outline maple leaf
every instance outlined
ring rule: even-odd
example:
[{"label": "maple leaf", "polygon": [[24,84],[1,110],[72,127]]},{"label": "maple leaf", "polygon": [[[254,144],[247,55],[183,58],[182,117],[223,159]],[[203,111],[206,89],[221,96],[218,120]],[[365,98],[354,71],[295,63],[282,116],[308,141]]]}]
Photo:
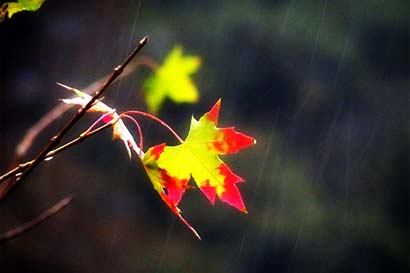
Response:
[{"label": "maple leaf", "polygon": [[2,4],[7,6],[6,10],[4,10],[4,15],[7,10],[8,15],[8,18],[10,18],[16,13],[23,11],[35,11],[39,9],[45,0],[19,0],[16,2],[9,2]]},{"label": "maple leaf", "polygon": [[190,78],[190,75],[196,72],[202,62],[198,56],[183,56],[182,48],[178,46],[173,48],[160,67],[146,81],[144,85],[146,101],[149,111],[153,113],[157,113],[165,99],[168,98],[177,103],[193,103],[197,101],[199,97],[197,88]]},{"label": "maple leaf", "polygon": [[163,200],[180,219],[197,235],[196,231],[190,226],[182,216],[178,205],[185,191],[191,186],[188,185],[191,175],[199,188],[212,204],[214,204],[216,196],[223,201],[245,213],[247,212],[245,205],[236,184],[243,181],[243,179],[231,171],[231,169],[220,159],[218,155],[224,155],[238,152],[241,149],[256,143],[253,138],[242,133],[235,131],[234,127],[222,128],[216,127],[220,108],[220,99],[211,109],[198,120],[192,117],[190,129],[187,137],[185,141],[179,145],[175,146],[168,146],[161,144],[150,148],[145,154],[142,160],[145,169],[155,189],[160,195]]},{"label": "maple leaf", "polygon": [[[113,139],[121,139],[126,147],[128,155],[131,159],[131,149],[135,151],[138,155],[142,157],[143,153],[140,148],[136,143],[133,137],[115,110],[104,103],[98,100],[97,100],[87,112],[99,112],[103,114],[102,121],[106,123],[116,120],[116,121],[113,125]],[[77,89],[58,83],[62,87],[69,90],[74,92],[77,96],[73,98],[69,99],[62,99],[63,102],[67,104],[77,105],[83,107],[91,100],[91,96]]]}]

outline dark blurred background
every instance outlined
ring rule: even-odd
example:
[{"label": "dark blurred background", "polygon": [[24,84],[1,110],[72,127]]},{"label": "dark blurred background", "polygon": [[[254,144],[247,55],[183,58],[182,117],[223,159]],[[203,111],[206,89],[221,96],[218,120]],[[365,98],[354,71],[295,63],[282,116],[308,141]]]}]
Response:
[{"label": "dark blurred background", "polygon": [[[0,232],[4,232],[32,218],[70,193],[76,194],[75,202],[47,222],[0,247],[0,272],[409,272],[409,1],[304,1],[300,0],[218,1],[109,1],[47,1],[38,12],[20,13],[0,24],[0,170],[7,171],[16,146],[33,123],[71,94],[55,85],[58,81],[81,89],[110,72],[145,34],[151,39],[142,53],[161,61],[176,43],[182,45],[187,53],[202,56],[203,65],[194,77],[201,94],[201,101],[194,105],[177,105],[167,101],[159,114],[183,135],[187,132],[191,113],[199,118],[218,98],[222,99],[220,126],[234,126],[259,140],[257,145],[223,159],[247,181],[239,186],[249,211],[247,216],[218,201],[213,208],[199,191],[188,191],[180,205],[186,217],[197,229],[204,239],[200,242],[173,216],[154,191],[137,159],[129,160],[120,141],[113,141],[107,131],[41,165],[12,196],[0,205]],[[113,86],[106,94],[106,101],[120,111],[128,109],[146,109],[141,90],[144,78],[151,72],[142,68]],[[145,141],[150,145],[173,140],[165,130],[148,121],[143,121]],[[69,118],[69,114],[63,116],[40,135],[24,159],[29,160]],[[74,137],[93,121],[87,117],[66,139]]]}]

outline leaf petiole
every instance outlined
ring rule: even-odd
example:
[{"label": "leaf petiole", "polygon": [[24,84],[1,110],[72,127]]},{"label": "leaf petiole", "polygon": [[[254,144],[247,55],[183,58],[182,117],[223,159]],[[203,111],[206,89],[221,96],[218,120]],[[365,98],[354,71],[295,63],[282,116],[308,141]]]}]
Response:
[{"label": "leaf petiole", "polygon": [[140,150],[138,154],[138,155],[141,159],[143,156],[143,139],[141,127],[137,120],[131,116],[128,115],[123,113],[118,117],[121,118],[123,117],[128,119],[132,121],[137,128],[139,137],[139,146]]},{"label": "leaf petiole", "polygon": [[112,109],[111,111],[105,113],[99,118],[85,131],[79,136],[82,136],[88,134],[91,130],[95,128],[98,123],[102,121],[109,116],[116,112],[116,109]]},{"label": "leaf petiole", "polygon": [[184,143],[184,140],[178,135],[174,129],[161,119],[154,115],[150,114],[146,112],[134,110],[130,110],[123,113],[120,115],[138,115],[149,118],[157,122],[168,130],[171,134],[175,136],[175,137],[181,144]]}]

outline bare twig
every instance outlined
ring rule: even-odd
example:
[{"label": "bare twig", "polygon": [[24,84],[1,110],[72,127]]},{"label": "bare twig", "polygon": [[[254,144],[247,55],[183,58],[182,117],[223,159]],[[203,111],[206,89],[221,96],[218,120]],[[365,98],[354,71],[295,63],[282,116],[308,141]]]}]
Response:
[{"label": "bare twig", "polygon": [[5,194],[0,197],[0,200],[4,200],[7,195],[15,190],[21,183],[34,169],[38,164],[46,158],[48,153],[61,142],[61,140],[70,129],[83,117],[87,110],[91,108],[95,101],[104,93],[107,88],[117,77],[121,75],[125,68],[139,51],[144,47],[148,39],[147,37],[144,37],[138,44],[137,46],[120,65],[115,68],[108,79],[104,82],[102,86],[93,94],[91,99],[84,107],[80,108],[63,128],[53,137],[52,137],[48,143],[35,158],[33,162],[28,166],[18,178],[13,180],[5,190]]},{"label": "bare twig", "polygon": [[[113,120],[112,122],[107,123],[100,127],[96,129],[82,134],[78,137],[67,143],[55,149],[48,152],[43,161],[54,156],[60,152],[61,152],[71,147],[76,144],[80,143],[84,141],[88,138],[98,133],[107,128],[111,127],[116,121],[117,120]],[[34,163],[34,160],[33,160],[20,164],[16,167],[8,172],[0,176],[0,183],[5,181],[9,178],[13,176],[15,176],[19,177],[28,167]],[[0,199],[2,198],[5,193],[5,192],[0,189]]]},{"label": "bare twig", "polygon": [[[41,132],[50,124],[59,117],[72,107],[65,104],[58,104],[47,113],[36,123],[29,129],[17,146],[14,155],[14,159],[10,167],[12,167],[19,163],[24,156],[27,152],[30,147],[39,134]],[[144,65],[154,71],[157,69],[158,65],[156,61],[152,58],[147,56],[140,56],[134,59],[124,70],[124,71],[114,82],[127,76],[134,72],[140,65]],[[94,92],[108,79],[109,75],[107,75],[92,83],[86,87],[81,89],[87,93]]]},{"label": "bare twig", "polygon": [[[158,68],[159,65],[156,60],[148,56],[139,56],[129,63],[122,73],[114,82],[116,82],[121,79],[129,75],[135,71],[138,67],[142,65],[145,66],[151,70],[154,71]],[[100,79],[87,86],[88,87],[81,89],[88,93],[93,92],[99,88],[109,76],[108,74]]]},{"label": "bare twig", "polygon": [[53,206],[46,210],[42,213],[33,219],[7,232],[1,235],[0,236],[0,244],[8,241],[20,235],[21,235],[31,229],[40,224],[51,217],[56,214],[72,202],[74,197],[75,196],[71,195],[63,199]]},{"label": "bare twig", "polygon": [[[19,164],[38,136],[43,130],[66,112],[71,107],[65,104],[58,104],[47,113],[36,123],[31,127],[27,131],[16,147],[13,157],[9,164],[10,168],[15,167],[0,177],[0,200],[1,197],[13,181],[11,180],[4,180],[11,177],[18,173],[22,172],[26,167],[25,163],[21,164],[22,166],[14,167]],[[112,83],[114,83],[121,79],[126,77],[136,71],[137,68],[142,65],[154,71],[158,68],[158,64],[156,60],[148,56],[139,56],[129,63],[122,74]],[[106,75],[90,84],[87,87],[80,89],[87,93],[91,93],[94,92],[107,80],[110,75]],[[1,183],[6,181],[8,183]]]},{"label": "bare twig", "polygon": [[50,124],[69,109],[70,109],[70,106],[65,104],[59,104],[52,109],[49,113],[44,116],[33,126],[29,129],[20,142],[16,147],[15,156],[18,162],[24,156],[31,145],[39,133]]}]

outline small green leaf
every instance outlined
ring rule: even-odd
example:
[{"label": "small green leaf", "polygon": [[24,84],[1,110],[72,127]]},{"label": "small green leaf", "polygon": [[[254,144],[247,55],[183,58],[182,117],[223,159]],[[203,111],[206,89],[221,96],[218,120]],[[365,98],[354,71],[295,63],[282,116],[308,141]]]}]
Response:
[{"label": "small green leaf", "polygon": [[45,0],[18,0],[18,2],[11,2],[7,3],[8,6],[6,10],[8,13],[8,18],[10,18],[16,13],[23,11],[35,11],[39,9]]},{"label": "small green leaf", "polygon": [[178,46],[173,48],[173,49],[165,59],[163,63],[146,81],[144,86],[146,101],[149,111],[156,114],[167,97],[176,103],[193,103],[197,101],[199,97],[197,88],[189,76],[194,74],[200,66],[202,60],[197,56],[183,56],[182,47]]}]

